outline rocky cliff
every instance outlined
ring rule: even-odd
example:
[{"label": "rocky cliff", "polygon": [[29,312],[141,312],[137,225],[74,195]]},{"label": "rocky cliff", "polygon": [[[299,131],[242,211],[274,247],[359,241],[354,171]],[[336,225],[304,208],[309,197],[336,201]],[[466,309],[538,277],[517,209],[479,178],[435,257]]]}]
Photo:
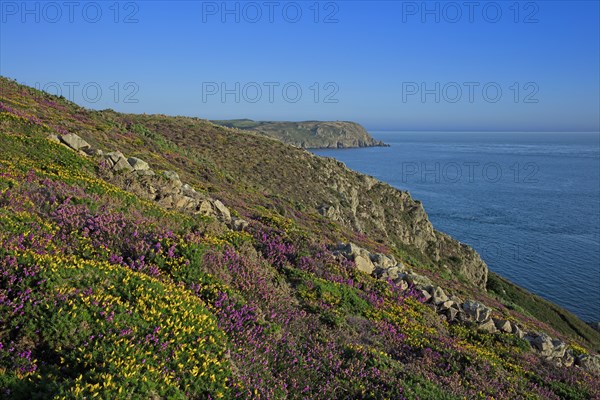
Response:
[{"label": "rocky cliff", "polygon": [[308,121],[304,122],[279,122],[263,121],[241,120],[223,120],[213,122],[220,125],[239,129],[256,131],[273,138],[279,139],[285,143],[304,148],[349,148],[364,147],[385,146],[384,142],[376,140],[358,123],[337,121],[333,122]]},{"label": "rocky cliff", "polygon": [[473,249],[434,229],[421,203],[413,199],[408,192],[399,190],[374,178],[350,170],[342,163],[333,159],[325,159],[315,180],[330,189],[329,194],[323,204],[317,206],[319,212],[331,220],[341,222],[361,232],[367,232],[373,237],[386,239],[425,254],[435,262],[464,277],[478,287],[485,288],[488,270],[486,264]]}]

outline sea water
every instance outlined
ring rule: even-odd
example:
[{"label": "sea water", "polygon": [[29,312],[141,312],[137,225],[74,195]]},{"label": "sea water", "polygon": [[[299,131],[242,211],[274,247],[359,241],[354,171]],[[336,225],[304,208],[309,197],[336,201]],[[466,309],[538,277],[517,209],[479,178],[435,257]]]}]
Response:
[{"label": "sea water", "polygon": [[600,321],[600,133],[529,133],[385,132],[373,132],[374,137],[389,144],[387,148],[380,147],[338,150],[313,150],[316,154],[338,159],[353,169],[373,176],[402,190],[408,190],[415,199],[421,200],[434,227],[475,248],[492,270],[537,294],[568,309],[586,321]]}]

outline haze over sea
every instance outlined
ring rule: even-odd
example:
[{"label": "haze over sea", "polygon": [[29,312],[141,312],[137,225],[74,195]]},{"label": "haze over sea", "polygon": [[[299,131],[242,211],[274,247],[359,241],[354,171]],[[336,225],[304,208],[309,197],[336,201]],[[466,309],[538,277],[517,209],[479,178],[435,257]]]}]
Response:
[{"label": "haze over sea", "polygon": [[391,145],[387,148],[369,148],[338,150],[314,150],[316,154],[338,159],[352,169],[371,175],[400,189],[409,191],[415,199],[422,201],[434,227],[475,248],[493,271],[530,290],[568,309],[586,321],[600,321],[600,133],[540,133],[374,132],[373,136]]}]

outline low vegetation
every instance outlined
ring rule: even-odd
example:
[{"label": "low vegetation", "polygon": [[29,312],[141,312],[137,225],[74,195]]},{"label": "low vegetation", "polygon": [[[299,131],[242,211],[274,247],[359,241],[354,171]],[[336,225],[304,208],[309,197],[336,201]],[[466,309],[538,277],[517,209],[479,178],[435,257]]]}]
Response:
[{"label": "low vegetation", "polygon": [[[286,194],[312,188],[299,178],[311,157],[283,167],[279,155],[294,157],[283,144],[272,144],[270,163],[252,164],[252,151],[261,152],[267,144],[198,119],[120,115],[111,111],[92,112],[1,78],[0,113],[0,386],[0,398],[21,399],[76,398],[137,398],[444,399],[587,399],[600,397],[598,377],[577,367],[563,368],[543,361],[520,339],[502,334],[489,334],[446,322],[411,289],[405,290],[357,271],[353,262],[333,253],[330,246],[340,240],[353,240],[376,251],[394,252],[404,263],[436,275],[435,265],[423,254],[410,255],[386,240],[377,241],[342,224],[327,219],[307,207],[313,195]],[[100,164],[48,139],[49,135],[70,131],[78,133],[96,146],[139,156],[158,169],[177,170],[189,183],[216,197],[250,222],[245,232],[208,228],[218,222],[190,214],[167,211],[104,180]],[[494,297],[467,284],[455,283],[457,292],[483,298],[508,314],[579,344],[581,351],[594,350],[599,337],[581,329],[578,321],[562,326],[556,316],[567,314],[555,307],[551,317],[531,305],[533,298],[493,274],[488,286]],[[519,305],[523,310],[511,310],[502,303]],[[437,275],[450,282],[452,275]]]}]

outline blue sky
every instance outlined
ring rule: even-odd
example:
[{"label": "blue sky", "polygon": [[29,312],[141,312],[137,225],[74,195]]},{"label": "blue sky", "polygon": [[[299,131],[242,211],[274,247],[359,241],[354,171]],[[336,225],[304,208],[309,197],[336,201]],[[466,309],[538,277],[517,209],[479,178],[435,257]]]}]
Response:
[{"label": "blue sky", "polygon": [[86,107],[123,111],[196,116],[209,119],[248,118],[263,120],[354,120],[370,129],[437,130],[600,131],[600,12],[598,2],[539,1],[535,2],[478,1],[470,8],[464,2],[358,1],[275,1],[213,2],[199,1],[77,2],[71,9],[62,2],[0,1],[0,74],[63,95]]}]

